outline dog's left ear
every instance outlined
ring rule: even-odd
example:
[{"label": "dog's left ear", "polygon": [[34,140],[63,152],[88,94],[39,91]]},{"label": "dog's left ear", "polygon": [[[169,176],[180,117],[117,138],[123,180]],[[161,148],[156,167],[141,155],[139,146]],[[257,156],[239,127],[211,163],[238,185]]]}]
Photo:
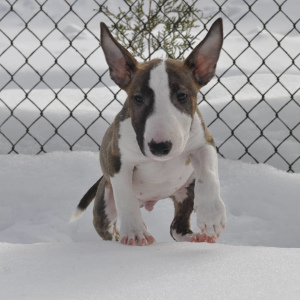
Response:
[{"label": "dog's left ear", "polygon": [[207,84],[212,78],[215,74],[216,66],[219,57],[223,42],[223,29],[222,18],[218,18],[213,24],[209,31],[205,37],[196,47],[192,52],[186,59],[184,63],[191,69],[195,79],[202,86]]},{"label": "dog's left ear", "polygon": [[119,87],[124,89],[129,83],[133,74],[137,67],[138,62],[136,60],[122,45],[118,43],[114,37],[113,37],[105,23],[101,22],[101,45],[104,52],[107,63],[109,66],[110,74],[111,78]]}]

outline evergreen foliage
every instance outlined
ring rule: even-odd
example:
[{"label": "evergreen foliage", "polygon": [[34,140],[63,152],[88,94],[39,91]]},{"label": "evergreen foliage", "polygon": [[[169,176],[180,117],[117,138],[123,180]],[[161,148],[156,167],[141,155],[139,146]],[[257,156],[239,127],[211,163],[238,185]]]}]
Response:
[{"label": "evergreen foliage", "polygon": [[119,6],[119,12],[116,14],[111,12],[107,6],[103,5],[102,10],[106,15],[110,17],[113,22],[110,28],[113,32],[120,43],[130,50],[133,55],[141,58],[145,61],[150,60],[153,53],[160,49],[164,50],[169,58],[181,59],[185,50],[194,45],[196,36],[191,33],[191,29],[199,27],[198,23],[199,19],[203,18],[203,12],[195,6],[196,1],[189,5],[185,1],[177,0],[149,0],[145,6],[145,0],[124,0],[129,7],[128,11],[123,11]]}]

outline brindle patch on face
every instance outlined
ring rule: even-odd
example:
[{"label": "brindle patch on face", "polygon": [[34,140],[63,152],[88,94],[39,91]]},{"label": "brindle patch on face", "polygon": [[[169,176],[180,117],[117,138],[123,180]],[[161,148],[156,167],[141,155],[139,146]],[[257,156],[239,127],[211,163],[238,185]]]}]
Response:
[{"label": "brindle patch on face", "polygon": [[[137,137],[137,141],[143,154],[144,136],[145,124],[148,116],[153,112],[154,102],[154,95],[148,84],[151,70],[161,62],[158,58],[149,62],[139,64],[133,76],[130,84],[125,90],[129,96],[127,98],[122,109],[116,117],[114,122],[109,127],[103,139],[100,151],[100,160],[101,166],[104,176],[108,182],[110,182],[110,178],[120,171],[121,167],[121,157],[118,142],[120,137],[119,130],[120,123],[126,119],[130,118]],[[146,102],[142,104],[136,103],[134,99],[136,95],[142,96]]]},{"label": "brindle patch on face", "polygon": [[[215,143],[213,138],[210,132],[204,122],[204,120],[197,106],[197,95],[199,91],[202,86],[197,83],[190,69],[184,62],[168,59],[166,62],[166,68],[169,75],[169,82],[171,94],[171,100],[177,108],[185,113],[190,115],[193,117],[196,112],[199,116],[201,120],[201,124],[205,133],[205,138],[207,143],[215,147]],[[178,102],[177,97],[177,92],[183,92],[189,95],[186,102],[182,104]]]},{"label": "brindle patch on face", "polygon": [[[144,138],[145,126],[147,118],[153,113],[154,107],[154,92],[149,86],[150,73],[152,69],[156,67],[161,61],[160,59],[156,59],[149,62],[143,63],[139,65],[137,70],[132,78],[131,83],[127,90],[128,96],[127,100],[128,102],[129,113],[131,118],[132,125],[136,133],[137,141],[142,153],[144,154]],[[144,102],[140,103],[135,100],[135,96],[141,96]]]},{"label": "brindle patch on face", "polygon": [[[192,75],[191,71],[182,61],[178,61],[170,59],[166,60],[166,70],[169,76],[170,98],[175,107],[181,111],[189,115],[193,118],[197,105],[197,94],[199,90],[200,86],[196,83]],[[178,102],[177,95],[183,93],[187,95],[186,101],[182,103]]]}]

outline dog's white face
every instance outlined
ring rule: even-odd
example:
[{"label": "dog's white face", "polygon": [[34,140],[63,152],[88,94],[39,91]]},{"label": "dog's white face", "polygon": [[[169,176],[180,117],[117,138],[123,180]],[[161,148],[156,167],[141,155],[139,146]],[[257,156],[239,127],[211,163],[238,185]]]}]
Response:
[{"label": "dog's white face", "polygon": [[[192,79],[187,68],[187,73],[182,72],[176,76],[172,76],[179,64],[171,60],[156,60],[154,63],[144,68],[142,75],[138,73],[131,78],[135,82],[129,90],[130,93],[129,100],[132,124],[137,134],[137,140],[141,150],[145,156],[155,160],[167,160],[182,153],[188,139],[191,126],[196,107],[197,87],[193,85],[192,81],[186,79]],[[144,83],[140,85],[139,78],[143,78]]]},{"label": "dog's white face", "polygon": [[138,63],[132,55],[113,38],[105,25],[101,23],[101,42],[110,71],[111,78],[128,94],[127,102],[129,115],[136,134],[136,138],[141,151],[145,156],[154,160],[163,161],[178,156],[184,149],[188,140],[194,115],[197,107],[197,94],[200,88],[209,82],[214,75],[216,66],[223,40],[222,23],[216,21],[205,38],[193,51],[185,61],[155,59],[149,62]]},{"label": "dog's white face", "polygon": [[[180,82],[171,82],[172,76],[167,71],[167,65],[171,63],[166,61],[162,61],[150,71],[149,86],[153,92],[153,103],[152,112],[146,120],[145,124],[144,139],[144,153],[146,156],[156,160],[165,160],[179,155],[184,149],[188,139],[194,112],[193,106],[190,105],[189,109],[183,109],[188,107],[188,102],[193,101],[193,100],[190,94],[192,92]],[[196,88],[193,93],[197,93]]]}]

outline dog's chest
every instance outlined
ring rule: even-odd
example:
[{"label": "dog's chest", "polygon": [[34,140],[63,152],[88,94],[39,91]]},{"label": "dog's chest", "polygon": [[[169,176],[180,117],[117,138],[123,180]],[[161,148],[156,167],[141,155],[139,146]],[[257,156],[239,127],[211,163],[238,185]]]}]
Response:
[{"label": "dog's chest", "polygon": [[176,191],[184,185],[185,185],[192,173],[193,169],[186,155],[181,155],[181,156],[164,162],[160,162],[154,161],[141,164],[136,167],[133,174],[133,190],[137,197],[141,202],[154,201],[171,196]]}]

